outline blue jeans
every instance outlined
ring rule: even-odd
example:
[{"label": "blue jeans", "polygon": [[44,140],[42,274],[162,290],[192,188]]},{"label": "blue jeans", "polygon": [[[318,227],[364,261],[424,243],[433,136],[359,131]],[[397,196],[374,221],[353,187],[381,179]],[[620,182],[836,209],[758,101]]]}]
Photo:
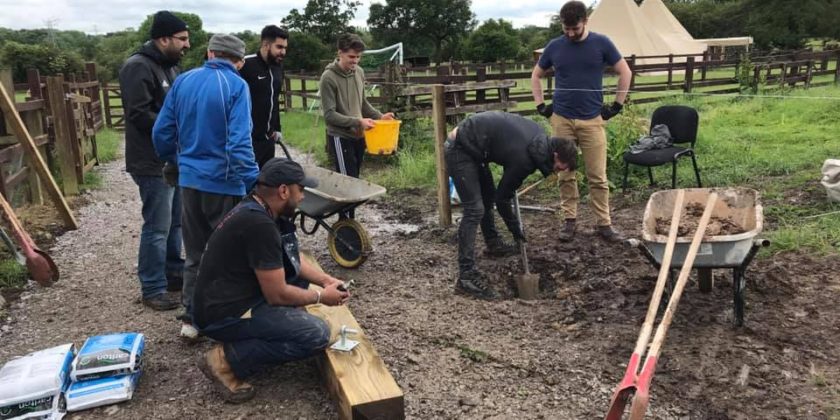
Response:
[{"label": "blue jeans", "polygon": [[252,309],[252,317],[248,319],[229,318],[200,329],[201,334],[223,343],[225,356],[237,378],[244,379],[258,372],[264,367],[307,358],[323,351],[329,345],[330,333],[329,326],[322,320],[308,313],[303,308],[269,305],[263,301]]},{"label": "blue jeans", "polygon": [[161,176],[145,176],[132,174],[133,181],[138,185],[142,204],[143,225],[141,231],[138,259],[138,271],[143,299],[149,299],[165,293],[167,288],[167,273],[182,276],[185,261],[181,256],[182,245],[181,222],[181,197],[180,188],[167,185]]}]

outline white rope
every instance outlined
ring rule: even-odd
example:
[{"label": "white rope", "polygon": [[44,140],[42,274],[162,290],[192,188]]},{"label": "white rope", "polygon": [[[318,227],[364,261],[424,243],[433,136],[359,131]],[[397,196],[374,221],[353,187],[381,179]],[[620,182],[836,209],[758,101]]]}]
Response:
[{"label": "white rope", "polygon": [[[827,100],[840,100],[840,96],[812,96],[790,95],[771,95],[753,94],[731,93],[718,93],[696,92],[671,92],[668,96],[678,96],[682,95],[689,96],[709,96],[732,97],[737,97],[769,99],[804,99]],[[552,91],[558,92],[569,91],[591,92],[614,93],[622,92],[631,93],[655,93],[658,91],[638,91],[634,90],[620,91],[612,89],[604,89],[600,90],[590,89],[565,89],[556,88]],[[667,91],[659,91],[662,92],[669,92]]]}]

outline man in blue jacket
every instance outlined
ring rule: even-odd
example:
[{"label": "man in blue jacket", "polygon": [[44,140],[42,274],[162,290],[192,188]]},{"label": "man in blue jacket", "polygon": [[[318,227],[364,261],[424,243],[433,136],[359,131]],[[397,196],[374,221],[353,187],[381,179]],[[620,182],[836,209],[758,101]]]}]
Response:
[{"label": "man in blue jacket", "polygon": [[236,71],[242,66],[245,53],[245,43],[232,35],[215,34],[208,43],[207,61],[204,66],[185,73],[176,80],[166,99],[153,129],[154,146],[161,159],[170,163],[177,163],[178,172],[165,174],[169,182],[176,183],[182,188],[183,204],[182,226],[186,258],[182,299],[186,313],[180,317],[182,322],[181,336],[192,340],[199,334],[192,324],[192,301],[199,263],[209,237],[223,216],[234,207],[253,186],[259,173],[251,140],[252,125],[250,111],[251,107],[248,86]]}]

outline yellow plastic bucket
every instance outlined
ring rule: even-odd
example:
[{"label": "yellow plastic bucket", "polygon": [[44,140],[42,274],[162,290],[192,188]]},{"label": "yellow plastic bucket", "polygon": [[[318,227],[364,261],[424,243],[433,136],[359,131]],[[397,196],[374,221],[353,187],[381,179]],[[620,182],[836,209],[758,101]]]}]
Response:
[{"label": "yellow plastic bucket", "polygon": [[375,155],[389,155],[394,153],[397,149],[399,136],[400,120],[376,120],[373,128],[365,131],[365,137],[367,153]]}]

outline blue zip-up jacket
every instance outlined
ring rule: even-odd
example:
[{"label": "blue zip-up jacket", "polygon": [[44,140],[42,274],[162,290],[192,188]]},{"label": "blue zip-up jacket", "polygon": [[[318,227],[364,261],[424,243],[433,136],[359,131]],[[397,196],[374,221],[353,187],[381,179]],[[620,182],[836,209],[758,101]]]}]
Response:
[{"label": "blue zip-up jacket", "polygon": [[167,95],[154,126],[152,135],[155,149],[162,160],[179,165],[179,186],[211,193],[243,197],[253,186],[259,173],[251,140],[251,103],[247,84],[239,75],[232,63],[222,59],[207,60],[204,66],[187,72],[178,77]]}]

